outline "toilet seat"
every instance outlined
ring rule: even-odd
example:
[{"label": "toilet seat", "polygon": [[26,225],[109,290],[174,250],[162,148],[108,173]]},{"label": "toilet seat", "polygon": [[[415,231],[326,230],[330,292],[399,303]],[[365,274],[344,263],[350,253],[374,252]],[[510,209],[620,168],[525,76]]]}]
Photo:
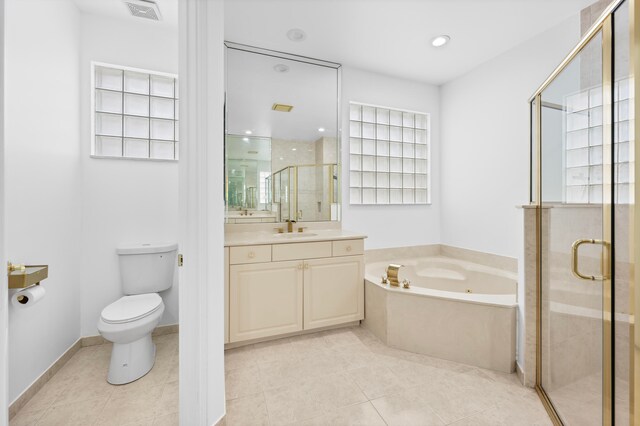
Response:
[{"label": "toilet seat", "polygon": [[125,296],[112,303],[102,310],[101,317],[105,323],[114,324],[119,324],[132,322],[141,319],[150,315],[161,308],[163,302],[161,297],[156,293],[150,293],[146,294]]}]

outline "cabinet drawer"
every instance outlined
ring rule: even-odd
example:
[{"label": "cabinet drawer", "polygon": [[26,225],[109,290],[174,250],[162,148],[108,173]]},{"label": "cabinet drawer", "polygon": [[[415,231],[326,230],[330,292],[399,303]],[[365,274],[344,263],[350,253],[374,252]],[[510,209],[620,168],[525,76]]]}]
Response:
[{"label": "cabinet drawer", "polygon": [[364,239],[358,239],[354,240],[332,241],[333,247],[333,256],[339,256],[360,255],[364,253]]},{"label": "cabinet drawer", "polygon": [[241,264],[258,263],[271,262],[271,245],[259,245],[257,246],[239,246],[230,248],[230,264]]},{"label": "cabinet drawer", "polygon": [[325,242],[294,243],[288,244],[273,244],[273,261],[292,260],[318,258],[331,257],[332,249],[330,240]]}]

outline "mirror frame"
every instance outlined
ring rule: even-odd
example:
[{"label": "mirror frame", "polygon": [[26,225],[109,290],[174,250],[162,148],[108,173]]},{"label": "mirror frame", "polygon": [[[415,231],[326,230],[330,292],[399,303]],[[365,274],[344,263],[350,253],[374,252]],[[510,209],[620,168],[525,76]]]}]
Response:
[{"label": "mirror frame", "polygon": [[[228,62],[227,58],[229,50],[235,50],[288,60],[335,69],[337,78],[336,91],[336,146],[337,164],[336,168],[338,177],[337,190],[338,220],[316,221],[303,221],[302,223],[342,223],[342,207],[343,203],[342,194],[342,112],[342,65],[339,63],[273,50],[258,47],[224,40],[225,49],[224,98],[224,132],[223,139],[225,140],[228,135],[227,128],[228,120],[227,97],[228,77],[227,66]],[[223,164],[224,182],[225,187],[223,193],[225,209],[225,224],[229,224],[227,214],[228,210],[226,185],[227,187],[226,154],[226,143],[225,141]],[[284,223],[282,222],[270,222],[273,223]],[[236,224],[242,224],[241,221]]]}]

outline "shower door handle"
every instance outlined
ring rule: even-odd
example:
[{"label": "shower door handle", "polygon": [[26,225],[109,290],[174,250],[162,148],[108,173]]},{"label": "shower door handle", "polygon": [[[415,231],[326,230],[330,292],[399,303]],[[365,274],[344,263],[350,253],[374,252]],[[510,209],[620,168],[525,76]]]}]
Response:
[{"label": "shower door handle", "polygon": [[571,259],[571,270],[574,276],[581,279],[586,280],[593,281],[600,280],[606,280],[610,278],[609,274],[604,271],[609,268],[603,262],[603,275],[601,276],[585,275],[579,272],[579,265],[578,261],[579,247],[583,244],[596,244],[603,245],[608,251],[611,244],[603,240],[591,239],[578,239],[572,244]]}]

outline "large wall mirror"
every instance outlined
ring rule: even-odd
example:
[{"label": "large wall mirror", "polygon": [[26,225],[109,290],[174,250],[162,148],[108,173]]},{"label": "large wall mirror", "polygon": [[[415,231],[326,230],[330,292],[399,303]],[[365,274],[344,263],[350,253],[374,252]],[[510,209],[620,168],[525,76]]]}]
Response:
[{"label": "large wall mirror", "polygon": [[226,222],[232,223],[283,222],[289,220],[304,222],[340,220],[340,200],[339,133],[340,65],[337,64],[226,42],[226,99],[225,176]]}]

